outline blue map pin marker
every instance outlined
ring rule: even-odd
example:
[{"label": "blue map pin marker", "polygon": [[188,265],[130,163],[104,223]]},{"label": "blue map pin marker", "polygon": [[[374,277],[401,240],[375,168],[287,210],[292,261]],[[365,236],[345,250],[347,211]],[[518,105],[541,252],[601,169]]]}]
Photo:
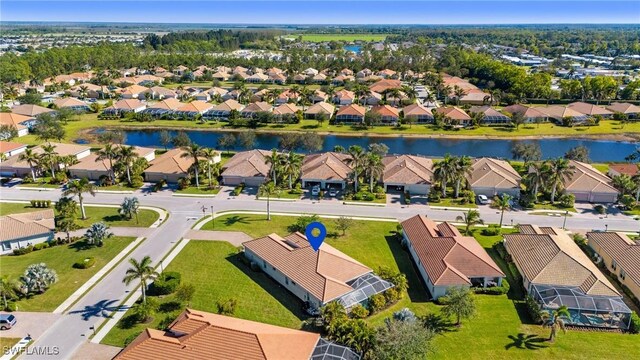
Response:
[{"label": "blue map pin marker", "polygon": [[[313,249],[317,252],[319,248],[325,240],[327,231],[325,226],[319,222],[313,222],[306,226],[305,233],[307,238]],[[317,236],[312,233],[316,229],[320,232]]]}]

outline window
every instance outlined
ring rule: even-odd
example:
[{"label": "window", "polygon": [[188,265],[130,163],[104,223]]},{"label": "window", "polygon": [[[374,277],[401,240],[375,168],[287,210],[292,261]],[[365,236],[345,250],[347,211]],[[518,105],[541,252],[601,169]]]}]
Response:
[{"label": "window", "polygon": [[288,277],[285,277],[285,284],[288,285],[289,285],[289,281]]},{"label": "window", "polygon": [[267,266],[266,261],[263,260],[263,267],[265,270]]},{"label": "window", "polygon": [[617,268],[617,264],[615,260],[612,260],[611,266],[613,270],[616,270]]},{"label": "window", "polygon": [[625,280],[626,276],[626,274],[622,268],[620,270],[620,275],[619,275],[622,280]]}]

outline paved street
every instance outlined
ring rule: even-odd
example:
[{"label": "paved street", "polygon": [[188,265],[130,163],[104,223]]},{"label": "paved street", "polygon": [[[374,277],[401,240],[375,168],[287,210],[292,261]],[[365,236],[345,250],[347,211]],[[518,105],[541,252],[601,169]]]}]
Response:
[{"label": "paved street", "polygon": [[[159,193],[136,193],[142,206],[151,206],[163,208],[170,214],[169,219],[157,229],[144,229],[148,237],[130,256],[138,259],[148,255],[156,262],[168,253],[178,240],[186,235],[199,217],[211,214],[211,206],[216,212],[237,210],[252,211],[265,211],[267,203],[247,196],[234,198],[222,192],[215,198],[192,198],[171,196],[171,192],[166,191]],[[75,351],[86,342],[91,332],[90,327],[99,325],[127,296],[137,284],[126,286],[121,282],[129,263],[124,261],[113,269],[108,275],[86,294],[65,314],[61,317],[41,336],[36,338],[33,346],[60,347],[60,355],[56,358],[71,358]],[[302,200],[295,202],[271,201],[271,211],[276,212],[310,213],[364,217],[393,218],[402,220],[419,213],[425,214],[434,220],[454,221],[463,211],[457,210],[432,209],[423,205],[404,206],[396,203],[383,207],[348,205],[343,205],[337,201],[320,201]],[[606,218],[589,213],[578,213],[566,219],[567,228],[575,230],[603,230],[640,231],[640,222],[627,216],[617,215]],[[504,224],[532,223],[540,225],[562,227],[564,216],[550,216],[532,215],[522,211],[511,211],[504,214]],[[56,201],[60,196],[60,191],[29,191],[7,188],[2,188],[2,200],[24,200],[39,199]],[[119,204],[127,194],[116,194],[100,193],[93,197],[87,197],[84,203]],[[486,223],[498,223],[501,213],[487,207],[480,207],[480,212]],[[23,358],[40,358],[32,354]]]}]

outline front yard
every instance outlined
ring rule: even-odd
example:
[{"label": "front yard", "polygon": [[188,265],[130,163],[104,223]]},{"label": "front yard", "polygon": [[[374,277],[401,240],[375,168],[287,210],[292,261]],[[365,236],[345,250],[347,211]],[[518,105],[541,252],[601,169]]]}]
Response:
[{"label": "front yard", "polygon": [[[0,273],[17,281],[30,264],[43,263],[57,272],[58,281],[43,294],[19,300],[17,304],[19,311],[52,311],[129,244],[135,239],[131,237],[112,237],[106,241],[104,247],[92,247],[87,249],[83,248],[84,242],[78,242],[67,245],[62,245],[36,251],[20,256],[1,256],[0,261]],[[74,263],[88,257],[95,257],[95,265],[87,269],[76,269],[72,267]]]}]

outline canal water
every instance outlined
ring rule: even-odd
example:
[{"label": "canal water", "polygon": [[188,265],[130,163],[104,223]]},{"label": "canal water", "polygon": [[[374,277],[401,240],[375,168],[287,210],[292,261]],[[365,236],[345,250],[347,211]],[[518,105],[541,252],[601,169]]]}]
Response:
[{"label": "canal water", "polygon": [[[365,148],[372,143],[382,143],[388,145],[390,154],[415,154],[434,157],[441,157],[446,154],[478,157],[487,156],[508,159],[512,158],[511,149],[517,142],[527,142],[538,143],[542,150],[543,158],[554,158],[562,156],[571,148],[581,145],[586,146],[590,151],[590,157],[593,162],[621,162],[627,156],[634,152],[639,143],[606,140],[574,139],[565,138],[529,140],[493,139],[460,139],[438,138],[401,137],[351,136],[319,135],[323,140],[323,151],[333,150],[334,146],[340,145],[346,148],[352,145],[359,145]],[[132,145],[150,147],[162,147],[160,140],[160,130],[126,130],[126,145]],[[226,132],[200,131],[185,131],[192,141],[202,146],[216,148],[218,139]],[[274,148],[278,148],[279,138],[278,134],[264,133],[256,133],[256,139],[255,148],[270,150]],[[170,131],[171,136],[175,135],[176,131]],[[244,150],[237,146],[234,150]]]}]

